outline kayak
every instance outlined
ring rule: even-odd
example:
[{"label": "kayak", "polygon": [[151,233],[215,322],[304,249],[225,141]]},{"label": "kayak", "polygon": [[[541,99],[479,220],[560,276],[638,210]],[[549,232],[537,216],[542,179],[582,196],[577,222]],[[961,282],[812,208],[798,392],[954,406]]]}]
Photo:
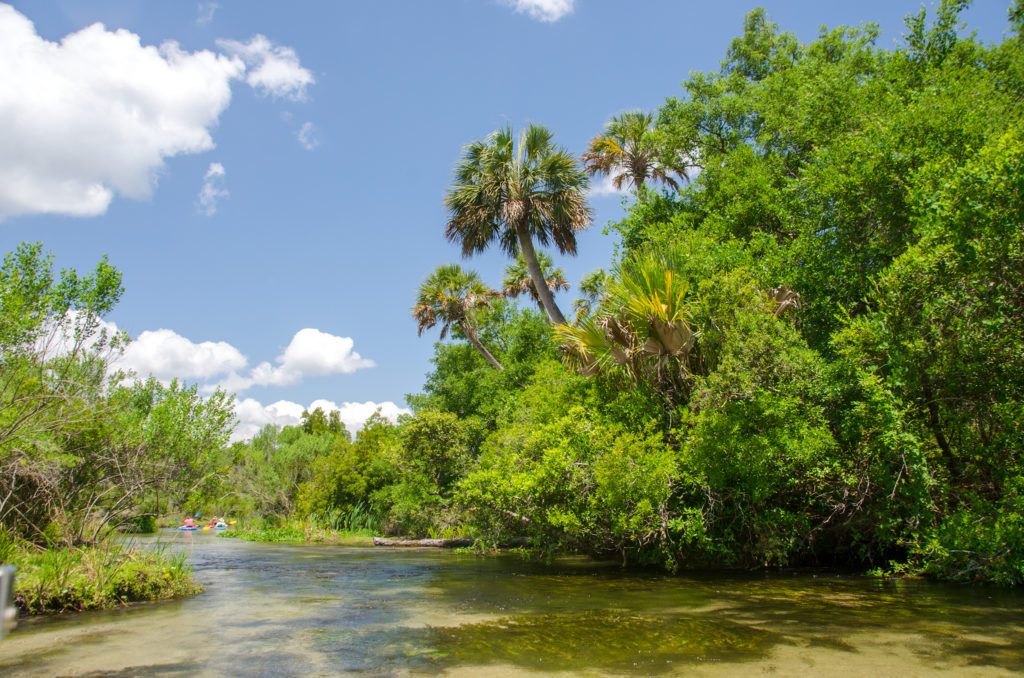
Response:
[{"label": "kayak", "polygon": [[182,525],[184,526],[178,526],[177,530],[188,531],[194,531],[200,529],[199,527],[195,526],[186,526]]}]

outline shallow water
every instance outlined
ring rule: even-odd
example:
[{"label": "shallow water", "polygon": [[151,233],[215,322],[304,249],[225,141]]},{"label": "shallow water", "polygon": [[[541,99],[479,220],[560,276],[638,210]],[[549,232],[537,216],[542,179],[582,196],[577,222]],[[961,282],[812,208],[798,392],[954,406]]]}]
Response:
[{"label": "shallow water", "polygon": [[206,593],[186,600],[24,622],[0,644],[0,676],[267,676],[514,675],[815,676],[900,676],[1024,676],[1024,596],[1013,590],[803,574],[670,576],[659,572],[624,572],[614,565],[571,559],[548,566],[514,556],[480,557],[430,549],[395,549],[251,544],[201,533],[163,534],[173,547],[189,549],[197,578],[206,586]]}]

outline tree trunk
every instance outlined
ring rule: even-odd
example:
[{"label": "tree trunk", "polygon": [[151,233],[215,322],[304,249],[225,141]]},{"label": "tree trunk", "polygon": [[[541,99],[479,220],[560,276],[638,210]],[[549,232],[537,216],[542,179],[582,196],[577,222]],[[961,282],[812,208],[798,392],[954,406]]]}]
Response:
[{"label": "tree trunk", "polygon": [[524,222],[516,225],[516,230],[522,253],[539,298],[552,324],[566,325],[567,323],[562,313],[555,303],[553,295],[542,273],[532,241],[531,237]]},{"label": "tree trunk", "polygon": [[409,547],[429,547],[444,548],[467,547],[471,546],[475,543],[476,539],[466,538],[438,539],[389,539],[378,537],[373,537],[373,542],[375,546]]},{"label": "tree trunk", "polygon": [[459,322],[460,327],[470,342],[494,368],[500,371],[504,368],[480,341],[474,327],[473,329],[467,322]]},{"label": "tree trunk", "polygon": [[[427,547],[446,548],[467,547],[475,545],[478,540],[470,538],[428,539],[391,539],[379,537],[373,537],[374,546],[409,547]],[[524,538],[514,538],[496,544],[500,548],[522,546],[526,546],[529,542]]]}]

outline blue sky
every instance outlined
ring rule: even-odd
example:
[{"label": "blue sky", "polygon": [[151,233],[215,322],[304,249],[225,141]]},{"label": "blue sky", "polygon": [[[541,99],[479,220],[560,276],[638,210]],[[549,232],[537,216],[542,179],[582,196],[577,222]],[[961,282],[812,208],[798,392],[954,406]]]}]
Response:
[{"label": "blue sky", "polygon": [[[542,123],[554,131],[556,142],[578,155],[612,115],[631,109],[656,109],[693,70],[715,70],[754,2],[559,0],[460,0],[347,2],[32,0],[0,6],[0,247],[5,254],[23,241],[41,241],[60,267],[90,270],[104,253],[124,275],[125,296],[108,320],[137,340],[125,358],[131,367],[167,379],[175,375],[211,388],[220,384],[238,394],[241,437],[265,423],[294,423],[304,407],[335,404],[351,428],[379,406],[393,417],[424,381],[436,333],[419,338],[409,312],[418,284],[436,265],[456,261],[481,273],[490,286],[499,286],[505,261],[498,252],[463,261],[456,247],[445,240],[443,199],[462,146],[506,124]],[[880,46],[892,48],[904,30],[903,17],[922,6],[915,0],[824,1],[762,2],[772,20],[804,41],[813,40],[820,26],[881,24]],[[623,214],[621,195],[595,190],[591,197],[596,223],[580,238],[578,257],[554,257],[571,282],[610,261],[615,242],[601,230]],[[964,18],[986,43],[1003,39],[1009,2],[989,0],[975,3]],[[571,306],[572,291],[558,297],[563,310]]]}]

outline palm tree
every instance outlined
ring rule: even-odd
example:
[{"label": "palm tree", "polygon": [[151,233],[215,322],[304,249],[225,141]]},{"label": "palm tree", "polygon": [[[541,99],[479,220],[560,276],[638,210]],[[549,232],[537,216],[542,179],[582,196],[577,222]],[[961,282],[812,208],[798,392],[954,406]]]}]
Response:
[{"label": "palm tree", "polygon": [[675,272],[679,269],[677,252],[640,252],[622,261],[605,284],[602,301],[592,313],[581,318],[575,326],[562,326],[556,329],[563,342],[561,349],[568,362],[587,375],[603,372],[614,378],[623,377],[630,382],[646,381],[666,397],[687,388],[694,374],[702,373],[699,356],[694,349],[700,334],[691,327],[692,304],[688,298],[688,283]]},{"label": "palm tree", "polygon": [[553,144],[551,132],[543,126],[532,124],[515,140],[509,126],[465,147],[462,159],[455,169],[455,182],[444,200],[450,214],[445,236],[451,241],[460,243],[464,257],[483,251],[496,239],[504,252],[512,257],[522,254],[542,306],[553,323],[565,325],[565,319],[556,304],[542,272],[534,246],[534,238],[542,247],[553,243],[561,254],[576,255],[576,233],[591,224],[592,214],[584,198],[589,181],[569,153]]},{"label": "palm tree", "polygon": [[579,283],[579,289],[582,297],[574,301],[574,308],[576,312],[576,321],[578,322],[589,315],[594,310],[605,295],[605,289],[609,279],[604,269],[598,268],[583,276]]},{"label": "palm tree", "polygon": [[457,263],[437,267],[420,285],[416,303],[412,308],[412,314],[418,325],[418,334],[441,323],[441,340],[445,338],[451,325],[455,324],[472,344],[495,369],[502,370],[502,366],[480,341],[475,322],[476,313],[481,309],[490,307],[490,299],[500,295],[483,284],[476,272],[463,270]]},{"label": "palm tree", "polygon": [[588,174],[612,176],[615,188],[621,190],[623,183],[628,179],[643,199],[642,189],[648,179],[659,181],[679,190],[679,185],[669,174],[670,170],[687,179],[685,170],[668,168],[661,162],[653,135],[654,115],[640,111],[630,111],[613,117],[606,125],[602,133],[591,140],[588,152],[583,154],[584,168]]},{"label": "palm tree", "polygon": [[[543,313],[544,308],[530,274],[524,257],[520,254],[513,264],[508,265],[505,269],[505,277],[502,283],[503,295],[508,298],[515,298],[523,294],[528,295],[540,308]],[[553,262],[550,256],[543,252],[539,252],[537,256],[544,280],[552,293],[569,288],[569,283],[565,280],[563,269],[553,269]]]}]

